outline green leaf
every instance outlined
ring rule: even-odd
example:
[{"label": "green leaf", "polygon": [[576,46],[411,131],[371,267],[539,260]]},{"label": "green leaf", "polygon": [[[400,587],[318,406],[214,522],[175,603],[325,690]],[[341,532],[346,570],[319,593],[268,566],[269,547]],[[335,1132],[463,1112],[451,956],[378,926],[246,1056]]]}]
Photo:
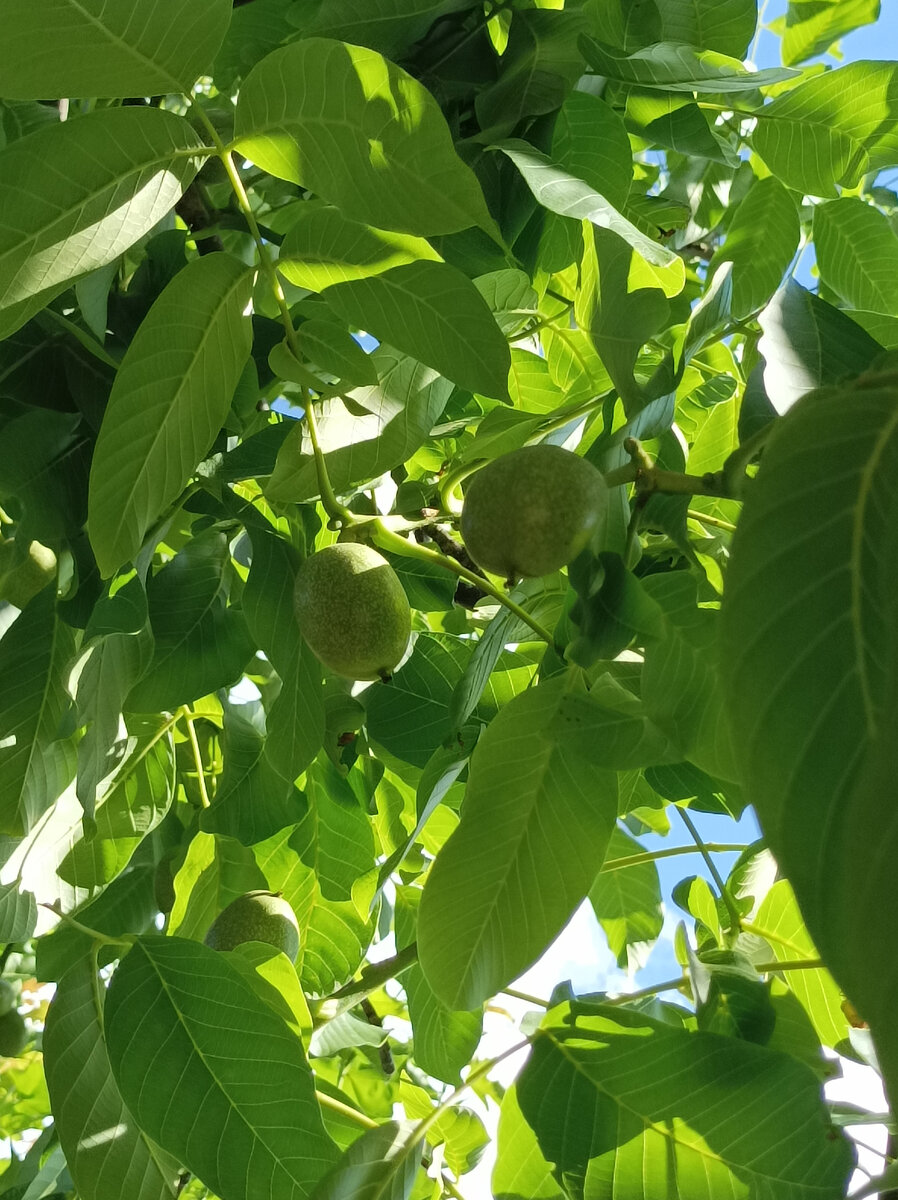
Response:
[{"label": "green leaf", "polygon": [[[317,404],[319,436],[331,481],[337,494],[348,492],[353,485],[373,480],[411,457],[427,438],[445,408],[452,389],[451,384],[415,360],[388,347],[379,347],[372,356],[377,366],[379,383],[373,387],[352,390],[346,398],[359,408],[350,410],[339,398]],[[265,495],[274,502],[305,500],[319,495],[318,475],[305,424],[296,423],[282,446]]]},{"label": "green leaf", "polygon": [[352,324],[427,364],[455,383],[483,395],[501,398],[507,396],[507,379],[510,363],[509,347],[481,294],[469,279],[450,264],[421,260],[389,269],[373,277],[331,285],[323,293],[328,304]]},{"label": "green leaf", "polygon": [[[472,1059],[480,1042],[483,1029],[483,1011],[458,1011],[447,1008],[432,990],[420,966],[415,964],[402,974],[402,985],[406,992],[409,1017],[413,1033],[413,1055],[415,1063],[427,1074],[453,1086],[461,1085],[461,1071]],[[397,948],[401,949],[413,942],[417,923],[417,914],[422,893],[419,888],[399,887],[396,891],[396,916]]]},{"label": "green leaf", "polygon": [[99,639],[89,646],[76,665],[73,675],[76,679],[75,692],[78,724],[88,726],[78,745],[78,772],[76,782],[76,793],[88,817],[93,819],[98,789],[102,781],[117,767],[124,739],[121,718],[124,699],[145,668],[152,653],[152,641],[146,634],[112,633]]},{"label": "green leaf", "polygon": [[800,234],[800,223],[794,199],[786,189],[774,176],[755,181],[745,197],[735,209],[723,244],[715,255],[708,269],[711,276],[722,262],[733,262],[732,289],[732,314],[739,320],[763,307],[780,285],[798,246]]},{"label": "green leaf", "polygon": [[617,786],[614,774],[595,767],[568,743],[561,745],[547,729],[564,694],[557,680],[522,693],[500,710],[478,743],[473,756],[461,823],[432,866],[421,902],[418,940],[421,966],[436,995],[451,1008],[470,1009],[487,999],[531,965],[562,929],[598,874],[617,813]]},{"label": "green leaf", "polygon": [[796,0],[790,0],[786,14],[782,46],[782,60],[787,65],[794,65],[825,52],[841,37],[864,25],[878,21],[880,14],[880,0]]},{"label": "green leaf", "polygon": [[764,384],[769,400],[778,413],[785,413],[805,392],[825,384],[832,384],[865,371],[882,351],[882,347],[863,329],[841,311],[790,279],[758,317],[763,334],[758,347],[765,361]]},{"label": "green leaf", "polygon": [[58,618],[55,605],[55,587],[49,585],[32,600],[0,640],[0,832],[18,836],[31,830],[40,816],[53,804],[73,774],[73,753],[58,758],[50,748],[63,732],[62,724],[70,703],[64,684],[74,647],[73,630]]},{"label": "green leaf", "polygon": [[562,746],[571,746],[597,766],[614,770],[628,770],[676,760],[679,756],[664,733],[647,718],[635,697],[606,676],[598,680],[589,693],[573,692],[561,697],[549,724],[549,735]]},{"label": "green leaf", "polygon": [[670,267],[679,260],[674,253],[648,237],[612,205],[601,193],[520,139],[509,139],[496,145],[517,167],[537,201],[547,209],[562,216],[588,220],[600,228],[608,229],[619,236],[648,262],[660,267]]},{"label": "green leaf", "polygon": [[892,317],[877,313],[855,310],[846,310],[851,319],[874,338],[882,346],[887,349],[898,349],[898,317]]},{"label": "green leaf", "polygon": [[44,1068],[57,1131],[74,1184],[83,1200],[103,1200],[126,1193],[136,1200],[164,1200],[177,1194],[179,1166],[141,1131],[125,1105],[111,1072],[103,1031],[103,984],[96,978],[93,960],[89,955],[63,975],[48,1010],[43,1037]]},{"label": "green leaf", "polygon": [[265,888],[266,882],[251,851],[236,840],[222,835],[199,832],[190,841],[185,859],[174,878],[174,902],[169,923],[170,932],[184,938],[201,940],[219,913],[235,899],[249,891]]},{"label": "green leaf", "polygon": [[517,1087],[508,1087],[502,1099],[497,1135],[497,1156],[491,1182],[494,1200],[563,1200],[564,1193],[553,1177],[551,1167],[541,1153],[537,1137],[525,1119],[517,1099]]},{"label": "green leaf", "polygon": [[626,203],[633,174],[632,154],[624,122],[612,106],[596,96],[580,91],[574,91],[565,100],[559,112],[553,133],[552,156],[562,168],[583,181],[606,198],[608,202],[618,208]]},{"label": "green leaf", "polygon": [[853,188],[865,174],[898,164],[898,63],[859,61],[809,79],[764,107],[751,141],[755,149],[778,179],[789,187],[814,196],[834,197],[836,184]]},{"label": "green leaf", "polygon": [[299,336],[302,351],[317,367],[338,378],[345,387],[377,384],[377,378],[375,366],[370,357],[350,333],[342,326],[329,321],[311,319],[302,324]]},{"label": "green leaf", "polygon": [[243,84],[237,105],[235,148],[272,174],[301,184],[341,210],[345,217],[384,229],[420,235],[451,233],[477,224],[492,236],[495,228],[475,175],[456,155],[448,127],[433,96],[411,76],[372,50],[311,36],[273,52],[252,71]]},{"label": "green leaf", "polygon": [[309,804],[309,812],[301,828],[309,837],[309,850],[301,856],[310,865],[314,866],[322,896],[329,900],[351,900],[354,895],[354,885],[375,866],[374,841],[370,821],[360,805],[349,783],[329,759],[322,755],[306,771],[306,792]]},{"label": "green leaf", "polygon": [[483,138],[490,139],[507,136],[523,118],[554,112],[583,73],[583,58],[577,47],[577,37],[589,26],[580,12],[538,9],[533,11],[522,10],[512,24],[498,79],[476,95],[475,109]]},{"label": "green leaf", "polygon": [[254,526],[250,531],[253,550],[252,566],[243,597],[243,608],[250,631],[281,677],[282,687],[267,715],[268,736],[265,748],[266,760],[286,779],[293,780],[311,763],[323,743],[325,722],[321,667],[301,636],[294,616],[293,595],[299,556],[288,543],[269,532]]},{"label": "green leaf", "polygon": [[377,911],[369,918],[360,914],[354,901],[334,902],[325,900],[319,896],[312,909],[301,959],[301,979],[304,993],[321,996],[326,995],[348,982],[358,969],[375,932]]},{"label": "green leaf", "polygon": [[[106,1036],[113,1073],[125,1102],[145,1132],[172,1153],[224,1200],[265,1200],[306,1197],[337,1157],[335,1145],[325,1133],[302,1043],[285,1022],[266,1005],[224,955],[182,938],[143,937],[121,962],[108,991],[105,1009]],[[149,1077],[157,1083],[152,1089],[145,1086]]]},{"label": "green leaf", "polygon": [[294,824],[304,813],[303,798],[291,781],[278,773],[265,754],[266,739],[263,733],[234,709],[228,708],[225,712],[222,744],[223,770],[217,782],[215,797],[210,808],[201,814],[200,825],[204,831],[233,837],[248,846],[269,838],[286,826]]},{"label": "green leaf", "polygon": [[420,1164],[422,1142],[410,1143],[410,1136],[415,1127],[411,1122],[389,1121],[372,1129],[368,1129],[348,1148],[332,1170],[321,1181],[313,1193],[313,1200],[342,1200],[349,1195],[355,1200],[407,1200],[413,1188]]},{"label": "green leaf", "polygon": [[886,798],[897,766],[891,720],[898,682],[895,527],[898,456],[898,397],[892,375],[851,388],[826,388],[806,396],[776,426],[740,520],[729,567],[721,637],[728,705],[748,800],[755,804],[771,850],[792,883],[810,935],[834,976],[871,1027],[888,1087],[898,1086],[898,1044],[892,1010],[894,928],[880,919],[897,897],[893,855],[895,817]]},{"label": "green leaf", "polygon": [[741,59],[745,57],[755,33],[758,17],[757,0],[666,0],[659,8],[661,35],[657,40],[687,43]]},{"label": "green leaf", "polygon": [[372,0],[362,3],[357,0],[330,0],[309,18],[303,10],[305,6],[294,6],[290,17],[303,31],[303,35],[318,34],[373,48],[390,57],[398,58],[402,52],[425,35],[432,24],[454,12],[467,7],[467,0]]},{"label": "green leaf", "polygon": [[0,940],[4,943],[24,941],[32,936],[36,928],[38,913],[36,900],[33,893],[21,887],[21,883],[17,880],[10,883],[0,885]]},{"label": "green leaf", "polygon": [[[663,923],[660,884],[657,866],[651,861],[611,870],[600,871],[589,892],[590,903],[621,969],[639,967],[644,960],[646,948],[659,937]],[[620,829],[616,827],[609,842],[606,861],[629,857],[644,852],[644,847]]]},{"label": "green leaf", "polygon": [[171,735],[160,731],[158,723],[132,720],[127,743],[127,753],[109,790],[102,796],[95,814],[95,829],[92,837],[79,839],[58,864],[58,876],[76,888],[93,892],[101,890],[127,866],[136,849],[147,835],[159,825],[169,810],[176,788],[174,755]]},{"label": "green leaf", "polygon": [[660,42],[643,48],[628,56],[590,37],[583,36],[581,46],[588,61],[597,74],[629,84],[675,92],[725,94],[754,91],[761,87],[796,78],[800,72],[785,68],[770,68],[758,71],[748,71],[740,60],[709,50],[696,50],[687,45],[671,42]]},{"label": "green leaf", "polygon": [[150,621],[155,641],[154,654],[147,672],[129,694],[125,705],[130,712],[172,711],[219,688],[235,683],[255,650],[242,615],[232,606],[227,606],[225,596],[228,547],[226,536],[213,527],[194,538],[148,582],[147,591]]},{"label": "green leaf", "polygon": [[182,490],[224,423],[235,387],[251,350],[252,332],[248,310],[253,276],[243,263],[222,253],[197,258],[174,277],[150,309],[119,368],[100,430],[92,464],[88,524],[91,541],[102,575],[107,576],[136,555],[150,527]]},{"label": "green leaf", "polygon": [[817,206],[814,211],[814,241],[818,266],[822,279],[848,307],[898,316],[898,239],[886,216],[870,205],[854,197],[844,198]]},{"label": "green leaf", "polygon": [[713,129],[705,112],[681,94],[636,91],[628,97],[627,112],[632,121],[637,122],[643,127],[639,132],[647,139],[687,156],[697,156],[732,166],[738,161],[730,144]]},{"label": "green leaf", "polygon": [[814,1074],[798,1060],[757,1045],[705,1032],[690,1032],[630,1010],[573,1001],[550,1010],[536,1036],[530,1057],[517,1082],[517,1095],[523,1114],[535,1130],[541,1150],[570,1194],[591,1200],[607,1196],[613,1179],[614,1195],[622,1200],[677,1194],[696,1200],[714,1200],[724,1194],[835,1200],[842,1195],[853,1165],[850,1144],[830,1128]]},{"label": "green leaf", "polygon": [[[732,738],[723,710],[719,659],[716,651],[717,613],[712,610],[695,609],[695,579],[682,572],[650,577],[642,583],[666,611],[669,619],[664,635],[646,646],[642,683],[642,696],[645,712],[671,739],[696,767],[714,777],[734,781],[738,778]],[[682,603],[684,616],[676,610]]]},{"label": "green leaf", "polygon": [[392,753],[422,768],[450,731],[449,708],[453,691],[461,677],[469,652],[457,639],[422,632],[416,638],[412,654],[393,677],[389,685],[376,684],[365,693],[368,732]]},{"label": "green leaf", "polygon": [[[754,925],[773,935],[766,939],[776,960],[789,961],[818,958],[818,953],[805,926],[789,881],[782,879],[773,884],[759,907]],[[784,970],[782,978],[807,1012],[821,1043],[834,1048],[849,1037],[849,1023],[842,1009],[842,994],[828,970]]]},{"label": "green leaf", "polygon": [[[654,278],[641,277],[633,266],[639,261],[628,244],[607,230],[585,228],[580,285],[576,296],[575,315],[578,324],[588,336],[625,403],[633,407],[640,407],[643,399],[633,379],[633,370],[640,348],[664,323],[670,312],[668,300]],[[678,271],[671,271],[671,276],[679,275],[682,287],[682,262]]]},{"label": "green leaf", "polygon": [[[151,863],[142,863],[123,872],[112,881],[108,888],[86,906],[78,910],[78,916],[88,928],[113,937],[131,933],[141,933],[154,928],[158,912],[154,892],[155,869]],[[35,969],[41,980],[58,981],[73,966],[91,956],[94,946],[92,937],[78,929],[61,923],[49,934],[38,939],[35,946]],[[115,952],[103,946],[100,961],[103,966],[115,957]]]},{"label": "green leaf", "polygon": [[[197,171],[199,141],[191,126],[181,117],[162,109],[126,107],[98,110],[70,123],[47,126],[11,144],[0,153],[0,337],[8,336],[41,309],[72,280],[118,258],[168,212]],[[66,170],[61,177],[52,165],[64,160]]]},{"label": "green leaf", "polygon": [[139,21],[128,4],[111,6],[100,0],[50,0],[38,8],[24,0],[10,0],[3,11],[7,26],[5,59],[0,67],[0,95],[18,99],[148,96],[169,93],[189,92],[196,78],[210,66],[227,30],[232,7],[227,0],[178,0],[143,4]]},{"label": "green leaf", "polygon": [[280,272],[293,284],[318,292],[333,284],[371,277],[396,266],[405,265],[421,259],[441,261],[440,256],[424,238],[382,230],[350,220],[332,206],[307,203],[300,208],[298,218],[290,227],[281,245],[277,265]]}]

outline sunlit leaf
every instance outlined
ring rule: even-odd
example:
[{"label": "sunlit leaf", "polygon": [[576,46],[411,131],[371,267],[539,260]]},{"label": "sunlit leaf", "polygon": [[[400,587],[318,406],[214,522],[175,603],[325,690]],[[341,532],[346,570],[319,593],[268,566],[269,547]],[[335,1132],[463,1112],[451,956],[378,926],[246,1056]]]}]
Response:
[{"label": "sunlit leaf", "polygon": [[[190,153],[202,144],[186,120],[162,109],[102,108],[69,125],[49,125],[15,142],[0,153],[0,335],[7,336],[53,299],[72,280],[113,260],[146,233],[168,212],[197,171],[198,158]],[[67,167],[62,177],[51,167],[63,157]]]},{"label": "sunlit leaf", "polygon": [[235,129],[237,148],[266,170],[301,184],[336,206],[349,218],[382,228],[420,235],[447,233],[479,225],[491,233],[494,227],[475,176],[455,153],[444,118],[431,95],[416,80],[372,50],[323,38],[309,37],[272,53],[248,76],[240,92]]}]

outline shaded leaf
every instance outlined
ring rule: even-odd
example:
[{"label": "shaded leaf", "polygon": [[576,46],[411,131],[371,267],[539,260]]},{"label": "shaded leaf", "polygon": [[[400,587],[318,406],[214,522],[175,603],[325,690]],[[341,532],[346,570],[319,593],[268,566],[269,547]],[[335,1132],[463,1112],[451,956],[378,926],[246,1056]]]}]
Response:
[{"label": "shaded leaf", "polygon": [[671,42],[660,42],[638,50],[628,56],[590,37],[582,37],[581,45],[588,61],[598,74],[630,84],[677,92],[725,94],[756,90],[760,87],[795,78],[798,72],[785,68],[769,68],[758,71],[748,71],[740,60],[709,50],[697,50],[687,45]]},{"label": "shaded leaf", "polygon": [[420,260],[385,270],[376,276],[332,285],[324,291],[328,304],[354,325],[439,371],[443,376],[472,391],[499,398],[506,396],[510,354],[508,345],[480,293],[461,271],[445,263]]},{"label": "shaded leaf", "polygon": [[224,534],[212,529],[196,536],[148,582],[147,591],[150,621],[155,642],[154,654],[147,672],[129,694],[125,705],[129,711],[148,712],[173,709],[236,681],[255,650],[242,614],[226,603],[227,540]]},{"label": "shaded leaf", "polygon": [[38,914],[36,900],[33,893],[22,888],[18,880],[14,882],[0,885],[0,940],[4,943],[24,941],[31,937],[36,927]]},{"label": "shaded leaf", "polygon": [[179,1165],[144,1135],[125,1105],[111,1072],[103,1031],[103,985],[95,976],[95,967],[90,954],[64,974],[48,1010],[43,1037],[44,1066],[56,1127],[74,1183],[82,1200],[108,1200],[109,1196],[126,1194],[136,1200],[160,1200],[177,1195]]},{"label": "shaded leaf", "polygon": [[733,262],[732,289],[732,312],[737,319],[759,310],[778,288],[798,246],[800,231],[800,222],[794,200],[786,188],[774,177],[756,180],[735,210],[724,241],[709,267],[711,274],[722,262]]},{"label": "shaded leaf", "polygon": [[227,30],[231,9],[229,0],[173,0],[142,5],[139,21],[128,5],[110,5],[99,0],[50,0],[39,8],[25,0],[10,0],[4,9],[4,20],[8,22],[4,60],[0,70],[0,95],[21,99],[55,99],[63,97],[118,97],[189,92],[197,76],[209,67]]},{"label": "shaded leaf", "polygon": [[[600,871],[589,892],[589,900],[621,969],[642,965],[639,945],[654,942],[660,934],[663,922],[660,883],[656,863],[649,861],[615,869]],[[606,857],[606,865],[615,859],[628,857],[642,853],[644,847],[617,827],[612,833]]]},{"label": "shaded leaf", "polygon": [[349,1195],[358,1200],[408,1200],[420,1165],[421,1143],[409,1145],[409,1137],[415,1127],[411,1122],[390,1121],[364,1132],[345,1152],[334,1168],[324,1177],[313,1193],[313,1200],[342,1200]]},{"label": "shaded leaf", "polygon": [[63,734],[62,721],[70,703],[64,684],[74,647],[73,631],[57,617],[54,586],[49,586],[35,596],[0,640],[0,831],[18,836],[31,830],[39,817],[53,804],[74,773],[73,752],[58,756],[51,752],[51,745]]},{"label": "shaded leaf", "polygon": [[[432,990],[420,966],[415,964],[402,974],[402,984],[405,989],[414,1042],[414,1059],[418,1066],[429,1075],[454,1086],[461,1084],[461,1071],[472,1059],[480,1042],[483,1029],[483,1011],[458,1011],[447,1008]],[[414,941],[421,893],[420,888],[402,887],[396,889],[396,919],[397,946],[400,950]]]},{"label": "shaded leaf", "polygon": [[747,795],[756,806],[769,846],[791,882],[812,938],[839,983],[872,1028],[887,1086],[898,1087],[898,1047],[892,1015],[894,926],[879,919],[898,899],[893,853],[898,828],[891,808],[882,805],[896,771],[892,718],[898,680],[895,527],[895,481],[898,476],[898,400],[893,375],[852,388],[828,388],[808,394],[776,426],[734,539],[722,625],[722,650],[729,711]]},{"label": "shaded leaf", "polygon": [[521,139],[509,139],[495,146],[514,162],[537,201],[547,209],[562,216],[588,220],[598,227],[608,229],[623,239],[648,262],[663,267],[672,266],[678,259],[674,253],[648,237],[611,204],[603,195]]}]

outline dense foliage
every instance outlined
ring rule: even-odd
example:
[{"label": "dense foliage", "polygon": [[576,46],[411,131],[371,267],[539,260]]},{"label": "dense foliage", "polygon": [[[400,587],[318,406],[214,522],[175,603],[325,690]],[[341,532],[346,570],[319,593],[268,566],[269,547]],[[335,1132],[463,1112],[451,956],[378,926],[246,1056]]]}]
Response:
[{"label": "dense foliage", "polygon": [[[898,1090],[898,819],[898,366],[898,200],[886,169],[898,165],[898,63],[821,57],[840,37],[879,18],[879,0],[792,0],[778,24],[783,64],[756,69],[757,0],[250,0],[3,0],[0,93],[0,1056],[0,1196],[105,1200],[456,1197],[493,1139],[492,1193],[503,1200],[810,1200],[844,1197],[853,1168],[852,1109],[822,1094],[842,1055],[869,1064]],[[622,971],[640,968],[672,911],[680,975],[631,992],[579,994],[563,979],[519,1022],[523,1064],[511,1087],[481,1037],[485,1008],[496,1011],[587,900]],[[730,869],[702,836],[704,813],[739,816],[751,805],[763,832]],[[703,866],[664,895],[656,861],[690,851]],[[503,460],[535,444],[555,453]]]}]

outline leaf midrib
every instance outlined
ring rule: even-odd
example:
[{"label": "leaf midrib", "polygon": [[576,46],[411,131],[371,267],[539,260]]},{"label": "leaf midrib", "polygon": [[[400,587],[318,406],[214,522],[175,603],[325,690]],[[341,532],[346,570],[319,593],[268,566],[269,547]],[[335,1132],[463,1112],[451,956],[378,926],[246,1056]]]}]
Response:
[{"label": "leaf midrib", "polygon": [[678,1139],[675,1133],[661,1125],[657,1125],[644,1114],[627,1104],[608,1088],[580,1067],[578,1060],[566,1052],[566,1044],[556,1039],[551,1030],[540,1030],[541,1035],[547,1037],[573,1070],[597,1092],[604,1094],[612,1103],[639,1121],[645,1128],[668,1139],[676,1147],[725,1166],[729,1171],[744,1170],[760,1180],[767,1180],[774,1184],[784,1182],[807,1191],[818,1191],[827,1197],[832,1191],[831,1187],[809,1184],[802,1181],[789,1181],[780,1176],[768,1174],[747,1163],[734,1163],[719,1153],[714,1153],[699,1145],[690,1145]]},{"label": "leaf midrib", "polygon": [[194,1038],[188,1024],[155,960],[143,946],[135,946],[131,951],[141,950],[152,968],[181,1028],[184,1032],[195,1054],[232,1112],[241,1120],[255,1142],[264,1148],[274,1163],[280,1167],[304,1194],[308,1194],[308,1187],[270,1147],[265,1139],[256,1130],[241,1110],[231,1099],[226,1089],[210,1066]]},{"label": "leaf midrib", "polygon": [[160,67],[159,64],[112,32],[99,18],[88,12],[78,0],[67,0],[68,5],[81,15],[91,25],[100,30],[111,44],[145,66],[149,66],[157,75],[171,85],[167,90],[173,92],[181,93],[183,87],[182,82],[176,79],[166,70]]}]

